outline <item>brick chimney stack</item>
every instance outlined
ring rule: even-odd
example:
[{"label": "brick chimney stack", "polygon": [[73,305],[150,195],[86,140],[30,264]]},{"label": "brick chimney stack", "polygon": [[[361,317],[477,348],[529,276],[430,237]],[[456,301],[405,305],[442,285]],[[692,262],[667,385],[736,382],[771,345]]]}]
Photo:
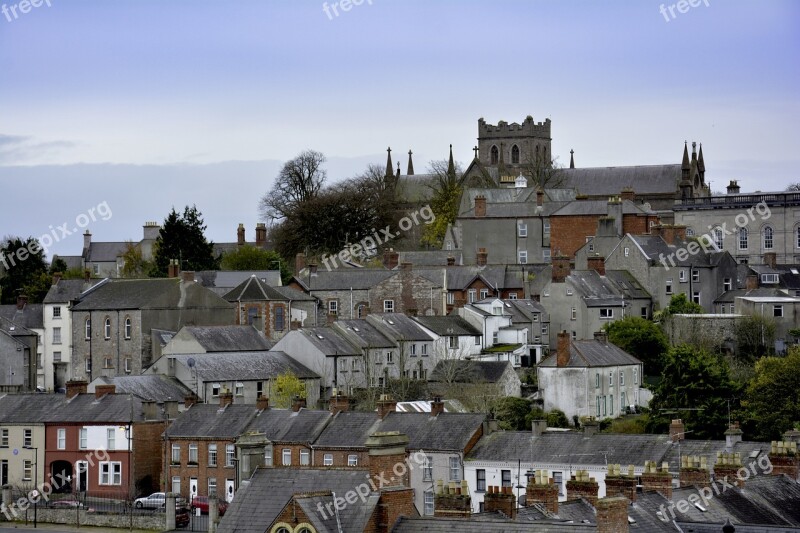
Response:
[{"label": "brick chimney stack", "polygon": [[569,333],[565,331],[558,332],[557,345],[557,367],[565,367],[569,363],[570,357],[570,348],[571,342]]},{"label": "brick chimney stack", "polygon": [[335,415],[340,412],[345,411],[349,411],[350,406],[349,401],[349,397],[345,395],[341,394],[337,391],[336,394],[332,395],[329,401],[329,411]]},{"label": "brick chimney stack", "polygon": [[648,492],[653,491],[661,493],[665,498],[670,499],[672,496],[672,476],[669,471],[669,466],[667,462],[662,463],[661,469],[658,467],[655,461],[646,461],[645,468],[641,476],[643,491]]},{"label": "brick chimney stack", "polygon": [[774,269],[777,265],[777,252],[765,252],[763,258],[764,264],[769,267]]},{"label": "brick chimney stack", "polygon": [[558,255],[552,258],[552,283],[563,283],[567,276],[571,274],[570,257]]},{"label": "brick chimney stack", "polygon": [[577,470],[570,480],[566,482],[567,496],[567,500],[573,500],[583,498],[594,506],[598,503],[599,485],[594,477],[590,477],[588,471],[584,470]]},{"label": "brick chimney stack", "polygon": [[748,291],[757,289],[759,286],[759,276],[754,274],[750,274],[746,276],[746,287],[745,287]]},{"label": "brick chimney stack", "polygon": [[476,257],[476,264],[479,266],[485,266],[488,262],[488,254],[485,248],[479,248]]},{"label": "brick chimney stack", "polygon": [[439,414],[444,412],[444,403],[441,399],[441,397],[435,396],[431,403],[431,416],[434,417],[439,415]]},{"label": "brick chimney stack", "polygon": [[256,247],[260,248],[264,248],[266,244],[266,223],[257,223],[255,231],[256,239]]},{"label": "brick chimney stack", "polygon": [[184,397],[184,407],[187,409],[194,405],[198,402],[198,397],[193,394],[191,394]]},{"label": "brick chimney stack", "polygon": [[558,514],[558,503],[559,489],[555,484],[553,478],[549,478],[546,470],[536,470],[526,472],[528,480],[526,491],[526,506],[530,506],[534,503],[541,503],[551,513],[555,515]]},{"label": "brick chimney stack", "polygon": [[237,243],[239,246],[243,246],[246,242],[245,237],[245,228],[243,223],[239,223],[237,230]]},{"label": "brick chimney stack", "polygon": [[674,442],[685,440],[685,426],[681,419],[673,419],[669,427],[669,436],[671,441]]},{"label": "brick chimney stack", "polygon": [[28,296],[24,294],[19,294],[17,297],[16,306],[17,310],[24,310],[28,302]]},{"label": "brick chimney stack", "polygon": [[301,410],[299,409],[306,408],[306,398],[298,397],[300,396],[295,396],[292,401],[292,411],[297,412]]},{"label": "brick chimney stack", "polygon": [[706,456],[682,456],[679,474],[680,487],[693,486],[699,488],[709,487],[711,484],[710,473],[707,462]]},{"label": "brick chimney stack", "polygon": [[447,258],[447,266],[454,266],[455,264],[455,257],[450,256],[448,257]]},{"label": "brick chimney stack", "polygon": [[299,275],[302,270],[306,268],[306,257],[304,253],[301,252],[296,254],[295,263],[295,269],[294,271],[295,275]]},{"label": "brick chimney stack", "polygon": [[83,394],[87,393],[88,382],[84,380],[71,380],[66,382],[65,386],[66,392],[66,398],[69,399],[79,394]]},{"label": "brick chimney stack", "polygon": [[368,479],[383,480],[389,476],[388,482],[382,481],[380,485],[380,499],[377,506],[379,515],[378,517],[379,531],[388,531],[396,522],[400,516],[411,516],[415,513],[414,502],[414,491],[410,488],[409,473],[399,476],[392,471],[399,464],[405,464],[408,456],[407,449],[409,442],[409,437],[396,431],[375,433],[369,436],[365,444],[369,455],[369,474]]},{"label": "brick chimney stack", "polygon": [[726,447],[730,452],[735,444],[742,441],[743,431],[740,429],[738,420],[729,425],[729,429],[725,432],[726,442]]},{"label": "brick chimney stack", "polygon": [[632,502],[636,502],[637,483],[634,466],[629,464],[627,471],[623,471],[620,464],[612,464],[608,466],[608,472],[605,478],[606,490],[606,496],[611,496],[622,495]]},{"label": "brick chimney stack", "polygon": [[588,270],[593,270],[597,272],[600,276],[605,276],[605,270],[604,257],[600,256],[591,256],[587,258],[587,262]]},{"label": "brick chimney stack", "polygon": [[487,491],[484,496],[484,512],[488,513],[500,511],[511,520],[515,520],[517,513],[517,502],[512,487],[488,486]]},{"label": "brick chimney stack", "polygon": [[459,518],[469,518],[471,515],[471,499],[468,487],[465,480],[460,483],[453,481],[445,484],[443,480],[437,480],[434,501],[434,517]]},{"label": "brick chimney stack", "polygon": [[57,285],[61,279],[64,273],[60,272],[54,272],[52,276],[52,285]]},{"label": "brick chimney stack", "polygon": [[536,192],[536,203],[537,207],[542,207],[543,205],[544,197],[544,193],[543,191],[540,187]]},{"label": "brick chimney stack", "polygon": [[597,512],[596,518],[597,522],[597,533],[629,533],[628,510],[629,499],[622,497],[601,498],[595,505]]},{"label": "brick chimney stack", "polygon": [[622,200],[628,200],[632,202],[635,201],[636,196],[635,193],[634,189],[630,188],[631,187],[626,187],[621,191],[621,195],[620,195]]},{"label": "brick chimney stack", "polygon": [[741,453],[718,452],[716,461],[713,469],[715,482],[722,480],[730,484],[743,488],[746,481],[737,474],[742,467]]},{"label": "brick chimney stack", "polygon": [[474,211],[475,217],[481,217],[481,218],[486,216],[486,199],[484,195],[479,195],[475,197]]},{"label": "brick chimney stack", "polygon": [[396,409],[397,402],[393,399],[391,395],[386,394],[382,394],[378,402],[377,407],[379,417],[383,419],[390,413],[395,411]]},{"label": "brick chimney stack", "polygon": [[770,452],[768,457],[773,467],[771,474],[776,475],[786,474],[791,479],[795,481],[800,481],[800,458],[798,455],[797,442],[781,440],[783,441],[772,441]]},{"label": "brick chimney stack", "polygon": [[399,260],[399,253],[393,250],[393,248],[385,248],[383,256],[383,263],[384,267],[388,270],[392,270],[398,266]]},{"label": "brick chimney stack", "polygon": [[116,391],[116,386],[113,384],[99,384],[95,386],[95,398],[99,399],[108,394],[114,395]]},{"label": "brick chimney stack", "polygon": [[219,404],[221,408],[223,408],[234,403],[234,394],[226,389],[219,393]]},{"label": "brick chimney stack", "polygon": [[171,259],[168,266],[168,278],[177,278],[179,274],[180,268],[178,259]]},{"label": "brick chimney stack", "polygon": [[260,411],[264,411],[269,409],[269,399],[266,395],[265,397],[263,394],[257,398],[256,403],[256,409]]}]

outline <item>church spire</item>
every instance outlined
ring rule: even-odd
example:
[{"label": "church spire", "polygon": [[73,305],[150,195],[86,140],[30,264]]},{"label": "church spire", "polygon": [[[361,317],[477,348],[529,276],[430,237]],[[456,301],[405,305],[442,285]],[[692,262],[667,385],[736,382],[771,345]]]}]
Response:
[{"label": "church spire", "polygon": [[701,142],[699,147],[698,162],[698,169],[700,172],[702,178],[705,171],[704,159],[703,157],[702,144]]},{"label": "church spire", "polygon": [[385,177],[390,177],[388,178],[394,177],[394,173],[392,161],[391,156],[391,149],[389,146],[387,149],[387,161],[386,168]]},{"label": "church spire", "polygon": [[690,169],[690,164],[688,152],[688,143],[686,140],[684,150],[682,164],[681,168],[683,172],[684,171],[688,172]]},{"label": "church spire", "polygon": [[448,176],[456,177],[455,176],[455,169],[453,155],[452,148],[452,144],[450,144],[449,162],[448,165]]},{"label": "church spire", "polygon": [[410,150],[409,149],[408,156],[407,175],[414,175],[414,171],[412,157],[412,151]]},{"label": "church spire", "polygon": [[574,159],[574,151],[572,148],[570,151],[570,164],[569,168],[573,169],[575,168]]}]

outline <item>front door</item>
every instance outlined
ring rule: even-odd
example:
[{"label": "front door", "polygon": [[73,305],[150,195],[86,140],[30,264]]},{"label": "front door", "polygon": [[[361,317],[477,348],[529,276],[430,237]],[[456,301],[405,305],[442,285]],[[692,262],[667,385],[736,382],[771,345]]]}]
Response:
[{"label": "front door", "polygon": [[88,489],[88,462],[82,461],[76,462],[77,484],[77,492],[86,492]]},{"label": "front door", "polygon": [[198,482],[197,478],[192,477],[194,478],[190,478],[189,486],[190,492],[190,503],[193,501],[196,496],[198,496]]},{"label": "front door", "polygon": [[226,479],[225,486],[225,497],[227,502],[231,502],[233,499],[235,487],[234,486],[234,480],[230,479]]},{"label": "front door", "polygon": [[8,485],[9,467],[8,461],[4,459],[4,460],[0,461],[0,482],[1,486]]}]

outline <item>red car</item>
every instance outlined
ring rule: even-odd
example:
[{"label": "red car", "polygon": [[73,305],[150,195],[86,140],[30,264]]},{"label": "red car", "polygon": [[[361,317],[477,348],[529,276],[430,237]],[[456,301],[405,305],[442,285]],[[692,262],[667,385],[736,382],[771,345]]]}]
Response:
[{"label": "red car", "polygon": [[[201,514],[208,514],[209,510],[209,498],[206,496],[195,496],[192,501],[191,507],[192,513],[196,509],[200,509]],[[227,502],[219,501],[218,506],[219,516],[223,516],[227,510],[228,505]]]}]

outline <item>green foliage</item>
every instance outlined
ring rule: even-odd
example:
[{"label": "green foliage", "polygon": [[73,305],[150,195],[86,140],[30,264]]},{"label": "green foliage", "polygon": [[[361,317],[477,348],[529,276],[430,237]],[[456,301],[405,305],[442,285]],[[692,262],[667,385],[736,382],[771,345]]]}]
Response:
[{"label": "green foliage", "polygon": [[736,329],[735,333],[737,346],[737,355],[742,359],[746,361],[752,361],[762,356],[767,355],[773,352],[776,330],[776,322],[772,317],[768,317],[758,314],[745,317],[736,324]]},{"label": "green foliage", "polygon": [[680,345],[669,350],[665,356],[664,367],[661,381],[657,387],[651,405],[652,410],[648,426],[650,432],[660,433],[667,431],[671,418],[682,418],[693,439],[720,439],[727,428],[728,401],[736,396],[739,391],[735,383],[731,380],[727,363],[721,356],[715,355],[688,345]]},{"label": "green foliage", "polygon": [[290,372],[286,372],[276,377],[272,386],[270,402],[277,408],[289,408],[292,404],[293,398],[297,396],[301,398],[306,398],[306,393],[305,384],[297,376]]},{"label": "green foliage", "polygon": [[497,401],[492,407],[492,411],[494,418],[498,420],[500,429],[513,430],[524,430],[528,428],[528,416],[531,411],[531,401],[522,398],[506,397]]},{"label": "green foliage", "polygon": [[747,387],[743,404],[746,420],[744,430],[758,440],[774,440],[780,438],[783,432],[793,428],[800,420],[800,347],[793,346],[786,357],[765,357],[757,361],[755,367],[755,375]]},{"label": "green foliage", "polygon": [[649,415],[644,414],[640,415],[629,415],[611,420],[610,424],[606,430],[611,433],[632,434],[642,434],[646,433],[649,419]]},{"label": "green foliage", "polygon": [[263,270],[274,270],[279,268],[283,282],[286,283],[291,279],[293,272],[288,262],[279,255],[276,251],[260,249],[250,245],[244,245],[234,251],[224,254],[221,261],[221,266],[222,270],[242,271]]},{"label": "green foliage", "polygon": [[68,266],[66,262],[62,259],[58,257],[55,257],[50,266],[49,271],[51,275],[58,272],[62,273],[62,274],[68,270]]},{"label": "green foliage", "polygon": [[30,303],[40,303],[49,289],[51,279],[49,275],[43,251],[37,239],[30,237],[24,241],[19,237],[6,237],[0,248],[0,263],[6,270],[6,274],[0,280],[0,304],[15,304],[18,293],[25,293]]},{"label": "green foliage", "polygon": [[145,260],[143,257],[140,245],[136,244],[131,241],[126,241],[126,249],[122,256],[123,262],[123,266],[121,270],[121,277],[126,278],[141,278],[146,277],[148,272],[153,268],[153,262]]},{"label": "green foliage", "polygon": [[464,175],[460,166],[444,161],[431,161],[429,165],[429,172],[435,176],[433,183],[429,186],[433,192],[430,204],[431,209],[436,217],[433,223],[425,227],[421,240],[422,244],[435,248],[441,248],[448,225],[453,224],[458,214],[463,187]]},{"label": "green foliage", "polygon": [[154,264],[149,275],[156,277],[167,277],[169,261],[175,259],[180,261],[181,270],[191,271],[214,270],[218,268],[218,261],[213,254],[213,243],[207,241],[204,234],[206,227],[203,222],[202,215],[195,206],[186,206],[182,215],[177,213],[174,207],[164,221],[154,246]]},{"label": "green foliage", "polygon": [[553,410],[546,414],[546,419],[548,427],[563,428],[570,428],[571,425],[564,412],[557,410]]},{"label": "green foliage", "polygon": [[605,328],[608,334],[609,341],[643,362],[644,372],[649,375],[660,375],[663,368],[663,357],[669,348],[668,339],[659,326],[648,320],[638,317],[629,317],[607,324]]},{"label": "green foliage", "polygon": [[669,306],[664,311],[661,316],[667,316],[677,314],[700,314],[704,313],[704,309],[700,305],[690,301],[685,293],[678,294],[674,294],[671,298]]}]

